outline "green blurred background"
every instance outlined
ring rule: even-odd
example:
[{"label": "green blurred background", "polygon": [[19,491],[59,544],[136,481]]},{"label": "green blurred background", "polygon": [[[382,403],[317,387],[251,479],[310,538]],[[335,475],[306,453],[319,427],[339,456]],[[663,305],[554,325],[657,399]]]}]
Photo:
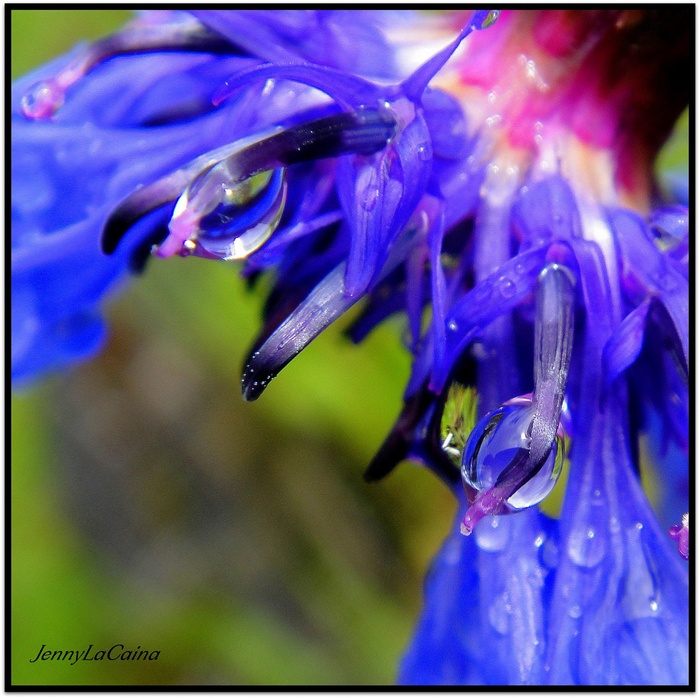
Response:
[{"label": "green blurred background", "polygon": [[[411,463],[383,482],[367,486],[360,476],[397,415],[410,363],[401,343],[404,326],[389,322],[360,347],[354,347],[333,327],[282,372],[258,402],[247,405],[240,396],[239,369],[258,325],[263,295],[247,293],[237,275],[238,266],[180,259],[151,262],[146,273],[108,303],[110,342],[97,359],[12,398],[11,561],[11,681],[16,685],[381,684],[394,682],[397,663],[420,608],[423,577],[455,514],[452,498],[435,478]],[[12,10],[11,15],[11,72],[15,78],[84,40],[110,33],[132,15],[123,11]],[[114,644],[162,652],[158,661],[29,662],[44,644],[50,649],[108,648]]]},{"label": "green blurred background", "polygon": [[[357,348],[341,336],[345,321],[327,331],[285,369],[257,403],[247,404],[240,398],[239,368],[257,329],[263,296],[246,292],[234,266],[180,258],[151,261],[148,271],[106,304],[111,328],[108,346],[97,359],[12,397],[11,562],[11,682],[15,685],[173,685],[388,684],[394,681],[397,664],[420,608],[423,576],[453,519],[455,502],[433,476],[409,462],[379,484],[364,485],[361,474],[395,419],[409,368],[408,354],[402,349],[403,323],[390,321]],[[84,40],[96,39],[120,26],[132,13],[108,10],[12,10],[11,15],[11,73],[15,78]],[[92,644],[95,650],[115,645],[161,651],[157,662],[30,662],[44,644],[48,649],[83,650]],[[662,167],[677,167],[688,161],[688,113],[661,158]]]}]

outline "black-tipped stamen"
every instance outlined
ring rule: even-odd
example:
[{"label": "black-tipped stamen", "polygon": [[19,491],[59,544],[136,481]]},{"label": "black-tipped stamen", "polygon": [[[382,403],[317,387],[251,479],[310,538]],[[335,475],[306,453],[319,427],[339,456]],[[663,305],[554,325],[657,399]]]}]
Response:
[{"label": "black-tipped stamen", "polygon": [[299,163],[351,153],[371,154],[382,149],[395,132],[396,122],[388,111],[373,109],[361,109],[355,112],[344,112],[291,127],[265,137],[248,138],[231,143],[202,155],[160,180],[138,190],[122,201],[109,215],[101,236],[101,248],[107,254],[112,254],[130,228],[145,215],[159,207],[175,201],[189,185],[190,201],[199,196],[206,196],[211,174],[225,178],[227,187],[232,187],[261,173]]}]

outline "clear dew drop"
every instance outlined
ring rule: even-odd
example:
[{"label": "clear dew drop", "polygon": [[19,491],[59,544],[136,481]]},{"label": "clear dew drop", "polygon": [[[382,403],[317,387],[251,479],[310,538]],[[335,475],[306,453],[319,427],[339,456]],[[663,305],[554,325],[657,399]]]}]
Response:
[{"label": "clear dew drop", "polygon": [[606,551],[606,541],[593,527],[586,528],[578,528],[574,530],[569,539],[567,547],[567,553],[572,562],[580,567],[588,568],[592,568],[598,565],[604,558]]},{"label": "clear dew drop", "polygon": [[431,159],[431,149],[428,145],[422,144],[416,149],[416,153],[419,159],[423,161],[427,161]]},{"label": "clear dew drop", "polygon": [[[465,447],[462,462],[462,478],[470,488],[480,491],[493,487],[501,474],[517,455],[520,449],[530,450],[534,409],[530,398],[520,398],[504,405],[482,418],[471,433]],[[552,491],[561,473],[563,462],[563,449],[558,436],[544,464],[537,473],[521,486],[506,502],[509,508],[514,511],[525,509],[538,504]]]},{"label": "clear dew drop", "polygon": [[232,184],[228,181],[224,163],[220,163],[222,170],[217,172],[217,166],[213,168],[201,179],[195,180],[185,191],[176,204],[173,215],[173,223],[180,217],[184,222],[185,229],[189,231],[189,239],[183,242],[185,249],[198,256],[225,260],[244,259],[261,247],[270,237],[277,227],[284,211],[287,190],[285,169],[265,171],[242,181]]},{"label": "clear dew drop", "polygon": [[506,547],[510,534],[510,522],[506,519],[494,516],[486,518],[482,524],[476,527],[474,531],[476,542],[480,549],[489,552],[497,552],[502,551]]},{"label": "clear dew drop", "polygon": [[509,278],[504,276],[499,279],[498,284],[499,291],[501,295],[505,298],[512,298],[515,294],[517,290],[516,284]]},{"label": "clear dew drop", "polygon": [[65,96],[63,90],[57,82],[53,79],[47,79],[39,82],[32,86],[26,94],[22,98],[20,106],[23,115],[32,119],[48,118],[54,115],[63,104]]},{"label": "clear dew drop", "polygon": [[582,614],[582,610],[580,606],[578,604],[574,604],[574,605],[570,607],[568,613],[571,618],[574,619],[580,618]]},{"label": "clear dew drop", "polygon": [[656,211],[650,216],[649,227],[652,238],[656,246],[663,252],[672,251],[688,239],[689,231],[689,217],[687,209],[677,206],[667,206]]}]

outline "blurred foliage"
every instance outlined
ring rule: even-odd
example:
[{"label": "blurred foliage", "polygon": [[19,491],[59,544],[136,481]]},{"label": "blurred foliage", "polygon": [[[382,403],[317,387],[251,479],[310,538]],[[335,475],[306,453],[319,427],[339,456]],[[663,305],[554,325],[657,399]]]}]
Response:
[{"label": "blurred foliage", "polygon": [[[101,357],[12,398],[11,561],[11,680],[15,685],[390,684],[420,607],[423,575],[455,515],[453,499],[431,474],[410,463],[380,484],[366,485],[360,476],[397,415],[409,365],[400,322],[380,329],[358,348],[351,345],[338,326],[322,335],[275,380],[258,402],[249,405],[240,398],[239,369],[257,328],[264,293],[248,291],[232,266],[180,259],[150,262],[147,272],[109,304],[110,340]],[[12,10],[12,76],[18,76],[85,39],[97,38],[119,26],[131,13],[111,10]],[[50,649],[108,648],[114,644],[162,652],[157,661],[30,662],[44,645]]]}]

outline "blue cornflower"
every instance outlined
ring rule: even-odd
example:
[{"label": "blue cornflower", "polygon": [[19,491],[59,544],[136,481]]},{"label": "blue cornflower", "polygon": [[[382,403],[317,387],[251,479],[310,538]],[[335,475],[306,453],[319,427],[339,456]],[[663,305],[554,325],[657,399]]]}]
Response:
[{"label": "blue cornflower", "polygon": [[[93,354],[105,335],[98,304],[130,271],[141,271],[150,254],[244,261],[246,277],[275,272],[261,330],[243,369],[243,394],[255,400],[273,377],[319,333],[359,301],[365,305],[348,333],[357,342],[388,316],[405,312],[414,362],[399,421],[367,470],[368,481],[384,476],[406,457],[423,463],[441,478],[460,501],[459,518],[427,577],[425,608],[399,673],[401,683],[544,684],[680,684],[688,682],[688,575],[682,556],[688,557],[687,502],[663,496],[658,521],[640,484],[640,439],[644,434],[670,492],[687,494],[688,417],[688,208],[662,199],[653,186],[651,162],[686,101],[690,12],[637,10],[450,12],[429,16],[381,11],[225,11],[147,12],[123,31],[45,68],[13,86],[12,363],[15,380],[27,379]],[[426,59],[420,45],[387,38],[420,22],[452,42]],[[566,462],[570,474],[558,519],[542,512]]]}]

